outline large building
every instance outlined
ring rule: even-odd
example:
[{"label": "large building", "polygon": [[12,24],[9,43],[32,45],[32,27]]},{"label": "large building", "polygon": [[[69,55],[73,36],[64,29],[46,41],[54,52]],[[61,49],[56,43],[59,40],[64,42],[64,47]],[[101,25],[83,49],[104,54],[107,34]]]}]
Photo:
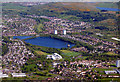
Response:
[{"label": "large building", "polygon": [[61,34],[66,35],[66,30],[61,29],[63,30],[54,30],[54,34]]},{"label": "large building", "polygon": [[63,30],[63,34],[66,35],[66,30]]},{"label": "large building", "polygon": [[106,73],[104,74],[114,74],[118,72],[115,70],[108,70],[104,72]]},{"label": "large building", "polygon": [[12,76],[15,77],[26,77],[26,74],[24,73],[12,73]]},{"label": "large building", "polygon": [[117,60],[116,63],[116,67],[120,67],[120,60]]},{"label": "large building", "polygon": [[47,59],[59,60],[62,59],[62,56],[57,53],[52,54],[54,55],[47,55]]},{"label": "large building", "polygon": [[57,30],[54,30],[54,34],[57,34]]},{"label": "large building", "polygon": [[7,74],[3,74],[2,70],[0,70],[0,79],[3,78],[5,78],[9,76]]}]

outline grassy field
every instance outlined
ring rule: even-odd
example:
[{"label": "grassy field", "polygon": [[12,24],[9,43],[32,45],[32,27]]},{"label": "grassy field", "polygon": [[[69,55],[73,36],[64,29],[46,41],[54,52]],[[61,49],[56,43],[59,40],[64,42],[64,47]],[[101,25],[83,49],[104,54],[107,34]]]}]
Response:
[{"label": "grassy field", "polygon": [[80,53],[67,50],[61,50],[63,53],[63,55],[71,56],[75,56],[80,54]]},{"label": "grassy field", "polygon": [[99,79],[100,81],[105,82],[111,82],[109,81],[114,82],[118,81],[119,82],[120,80],[120,78],[102,78],[104,79]]},{"label": "grassy field", "polygon": [[[118,67],[112,67],[110,68],[94,68],[91,70],[95,71],[95,70],[99,72],[99,74],[103,75],[107,75],[103,72],[109,70],[113,70],[117,68]],[[120,75],[118,74],[108,74],[111,75]]]},{"label": "grassy field", "polygon": [[112,52],[108,52],[105,54],[110,55],[119,55]]},{"label": "grassy field", "polygon": [[37,49],[35,52],[40,55],[49,55],[46,53],[41,51],[37,51]]},{"label": "grassy field", "polygon": [[34,75],[30,77],[30,79],[35,80],[44,80],[48,78],[52,78],[58,75],[56,74],[47,73],[49,74],[46,74],[51,76],[46,76]]},{"label": "grassy field", "polygon": [[82,57],[76,59],[80,60],[84,60],[89,57],[85,56],[80,56]]},{"label": "grassy field", "polygon": [[92,70],[100,71],[111,70],[118,68],[116,67],[112,67],[110,68],[93,68]]}]

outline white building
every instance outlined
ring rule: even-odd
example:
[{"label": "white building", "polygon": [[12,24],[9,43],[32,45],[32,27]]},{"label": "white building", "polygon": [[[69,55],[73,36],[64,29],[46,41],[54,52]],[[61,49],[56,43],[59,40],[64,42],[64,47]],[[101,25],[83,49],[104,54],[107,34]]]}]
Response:
[{"label": "white building", "polygon": [[66,35],[66,30],[63,30],[63,34]]},{"label": "white building", "polygon": [[120,39],[114,37],[110,38],[114,40],[120,41]]},{"label": "white building", "polygon": [[55,67],[61,63],[54,62],[52,63],[53,67]]},{"label": "white building", "polygon": [[47,59],[59,60],[62,59],[62,56],[56,53],[52,54],[54,55],[47,55]]},{"label": "white building", "polygon": [[4,78],[9,76],[7,74],[3,74],[1,69],[0,72],[0,78]]},{"label": "white building", "polygon": [[104,72],[106,73],[104,74],[113,74],[118,72],[114,70],[109,70]]},{"label": "white building", "polygon": [[12,76],[15,77],[25,77],[27,75],[24,73],[12,73]]},{"label": "white building", "polygon": [[116,63],[116,67],[120,67],[120,60],[117,60]]},{"label": "white building", "polygon": [[7,74],[0,74],[0,78],[4,78],[7,77],[5,78],[9,77]]},{"label": "white building", "polygon": [[101,33],[96,33],[96,35],[103,36]]},{"label": "white building", "polygon": [[57,30],[54,30],[54,34],[57,34]]}]

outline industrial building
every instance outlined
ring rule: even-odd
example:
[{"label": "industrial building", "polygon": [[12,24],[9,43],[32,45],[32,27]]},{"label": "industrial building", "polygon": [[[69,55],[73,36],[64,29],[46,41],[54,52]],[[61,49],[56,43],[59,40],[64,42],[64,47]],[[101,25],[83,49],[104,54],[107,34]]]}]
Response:
[{"label": "industrial building", "polygon": [[7,77],[5,78],[10,77],[6,74],[3,74],[2,70],[0,70],[0,78],[4,78]]},{"label": "industrial building", "polygon": [[105,74],[114,74],[118,72],[114,70],[107,70],[106,72],[105,70]]},{"label": "industrial building", "polygon": [[59,60],[62,59],[62,56],[57,53],[52,54],[54,55],[47,55],[47,59]]},{"label": "industrial building", "polygon": [[12,73],[12,76],[15,77],[25,77],[27,75],[24,73]]},{"label": "industrial building", "polygon": [[63,34],[66,35],[66,30],[63,30]]},{"label": "industrial building", "polygon": [[57,34],[57,30],[54,30],[54,34]]},{"label": "industrial building", "polygon": [[54,34],[61,34],[66,35],[67,33],[66,32],[68,31],[64,30],[59,30],[61,32],[57,32],[59,31],[57,30],[54,30]]}]

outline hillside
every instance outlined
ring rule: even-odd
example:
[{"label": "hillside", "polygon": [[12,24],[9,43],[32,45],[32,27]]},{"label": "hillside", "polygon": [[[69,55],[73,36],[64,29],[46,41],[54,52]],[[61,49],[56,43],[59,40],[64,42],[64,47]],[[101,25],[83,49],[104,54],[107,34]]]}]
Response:
[{"label": "hillside", "polygon": [[38,14],[37,10],[38,11],[40,11],[39,13],[42,14],[42,12],[51,11],[49,12],[58,14],[55,12],[65,12],[69,10],[73,10],[84,11],[101,11],[96,8],[97,7],[101,7],[114,8],[118,8],[117,3],[108,2],[110,3],[106,2],[100,2],[92,3],[78,2],[58,2],[54,3],[56,2],[50,2],[52,3],[42,4],[30,6],[25,6],[20,4],[22,3],[18,4],[20,3],[4,3],[2,4],[3,12],[4,14],[4,11],[9,12],[7,11],[11,12],[16,11],[14,12],[19,12],[23,11],[24,12],[28,12],[33,9],[35,13],[35,10]]},{"label": "hillside", "polygon": [[[34,14],[39,16],[43,15],[44,16],[52,16],[64,19],[73,20],[73,21],[75,20],[79,20],[87,22],[95,22],[95,21],[97,22],[109,19],[114,19],[115,17],[112,13],[108,14],[110,13],[104,13],[100,12],[100,10],[95,7],[97,7],[101,5],[103,7],[105,7],[106,6],[105,3],[93,3],[77,2],[55,2],[57,3],[53,2],[49,2],[51,3],[43,4],[29,6],[25,6],[21,4],[17,3],[4,3],[3,6],[3,15],[6,14],[12,15],[16,14],[21,16],[26,15],[32,15]],[[112,4],[114,3],[107,3],[107,8],[108,7],[113,7],[117,3]],[[114,13],[116,13],[115,11]]]},{"label": "hillside", "polygon": [[56,3],[56,5],[61,4],[61,6],[65,7],[63,8],[68,8],[74,10],[87,11],[98,11],[95,6],[88,3],[80,2],[64,2],[60,3]]}]

